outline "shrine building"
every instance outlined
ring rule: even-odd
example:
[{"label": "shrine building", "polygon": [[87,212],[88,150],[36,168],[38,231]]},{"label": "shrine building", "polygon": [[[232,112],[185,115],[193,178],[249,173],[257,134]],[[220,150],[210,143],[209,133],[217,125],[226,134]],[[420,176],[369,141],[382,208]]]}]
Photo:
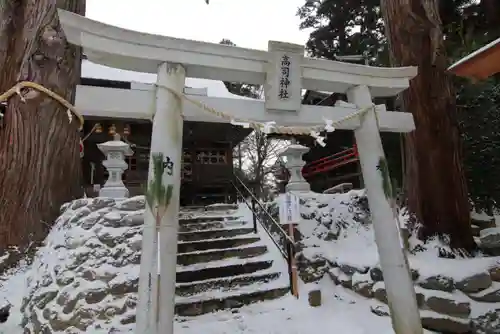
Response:
[{"label": "shrine building", "polygon": [[[230,201],[236,194],[231,182],[233,173],[233,148],[249,134],[252,130],[227,123],[209,123],[190,121],[184,121],[183,134],[183,157],[182,162],[181,205],[199,204]],[[96,145],[111,140],[116,133],[121,136],[121,140],[129,144],[134,153],[126,159],[128,167],[123,176],[123,180],[130,192],[130,196],[142,194],[147,181],[148,173],[152,125],[151,120],[131,119],[112,117],[92,116],[92,111],[84,110],[86,120],[82,136],[87,137],[84,143],[82,163],[83,167],[83,184],[87,193],[92,193],[96,187],[102,186],[106,181],[108,176],[102,162],[105,158]],[[124,90],[139,89],[149,89],[156,81],[156,74],[134,72],[107,67],[83,59],[81,86],[116,88]],[[188,96],[208,96],[240,99],[245,97],[230,94],[223,82],[203,79],[186,78],[184,93]]]},{"label": "shrine building", "polygon": [[500,72],[500,38],[499,38],[461,59],[449,67],[448,71],[455,75],[468,78],[475,81],[484,80]]}]

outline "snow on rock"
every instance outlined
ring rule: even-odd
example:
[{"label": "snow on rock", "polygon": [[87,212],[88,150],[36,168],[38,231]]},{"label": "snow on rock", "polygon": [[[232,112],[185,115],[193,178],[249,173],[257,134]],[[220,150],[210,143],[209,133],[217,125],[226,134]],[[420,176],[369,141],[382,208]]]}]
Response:
[{"label": "snow on rock", "polygon": [[118,201],[101,198],[77,200],[64,206],[62,215],[58,219],[47,239],[44,247],[40,249],[35,258],[30,275],[27,280],[27,292],[22,304],[22,326],[26,328],[26,333],[77,333],[84,332],[97,333],[124,332],[134,324],[140,261],[141,237],[143,220],[142,216],[145,204],[143,197],[135,197],[126,200]]},{"label": "snow on rock", "polygon": [[[334,283],[353,291],[366,298],[373,298],[387,304],[387,297],[383,280],[383,273],[380,266],[367,199],[364,190],[353,190],[343,194],[298,193],[301,203],[300,209],[302,220],[297,227],[300,236],[298,262],[298,266],[303,281],[316,281],[325,276],[330,277]],[[433,240],[423,243],[410,235],[408,242],[410,251],[408,255],[412,277],[415,282],[417,302],[422,311],[421,315],[424,325],[431,330],[459,333],[465,333],[474,328],[487,328],[483,332],[479,330],[473,333],[497,333],[500,329],[495,323],[500,313],[500,257],[488,256],[479,256],[475,258],[445,258],[446,248],[440,240]],[[387,313],[376,306],[371,312],[380,315]],[[403,210],[400,219],[404,228],[407,220]],[[475,219],[488,219],[475,215]],[[483,229],[482,235],[486,235],[488,231]]]}]

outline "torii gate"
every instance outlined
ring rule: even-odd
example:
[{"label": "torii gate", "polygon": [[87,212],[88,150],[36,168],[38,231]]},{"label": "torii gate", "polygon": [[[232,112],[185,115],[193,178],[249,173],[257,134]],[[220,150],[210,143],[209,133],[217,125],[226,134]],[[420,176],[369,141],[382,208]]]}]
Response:
[{"label": "torii gate", "polygon": [[[157,84],[149,89],[139,90],[125,90],[95,87],[78,87],[77,98],[81,103],[83,113],[104,112],[106,116],[153,119],[151,153],[162,153],[174,162],[172,176],[164,175],[163,182],[174,185],[172,201],[160,227],[160,277],[159,306],[155,303],[158,286],[157,275],[156,227],[152,214],[146,209],[141,264],[136,334],[173,333],[179,198],[183,119],[212,122],[231,122],[215,115],[201,112],[199,107],[182,101],[185,78],[190,77],[265,85],[265,101],[196,97],[200,101],[212,108],[231,112],[235,119],[241,118],[264,122],[274,121],[279,125],[317,126],[324,124],[324,118],[337,120],[354,113],[358,109],[372,107],[372,96],[393,96],[410,86],[408,81],[416,75],[416,68],[379,68],[304,57],[304,46],[270,41],[268,52],[141,33],[104,24],[60,9],[59,18],[68,41],[82,46],[89,60],[99,64],[122,69],[157,74]],[[387,180],[380,162],[385,159],[379,131],[409,132],[414,129],[413,116],[408,113],[387,112],[383,105],[338,125],[338,129],[354,130],[370,208],[372,214],[376,240],[395,332],[399,334],[423,334],[412,281],[390,200],[384,189]],[[301,89],[346,93],[350,104],[332,107],[301,106]]]}]

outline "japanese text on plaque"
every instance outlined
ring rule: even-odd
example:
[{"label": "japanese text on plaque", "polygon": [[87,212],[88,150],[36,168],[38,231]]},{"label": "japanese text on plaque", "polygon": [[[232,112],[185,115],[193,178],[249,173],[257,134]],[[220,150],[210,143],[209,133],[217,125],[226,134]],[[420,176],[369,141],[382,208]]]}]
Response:
[{"label": "japanese text on plaque", "polygon": [[288,89],[291,83],[289,79],[290,73],[290,59],[287,55],[283,55],[281,58],[281,68],[280,75],[279,92],[278,97],[282,100],[287,99],[290,97]]}]

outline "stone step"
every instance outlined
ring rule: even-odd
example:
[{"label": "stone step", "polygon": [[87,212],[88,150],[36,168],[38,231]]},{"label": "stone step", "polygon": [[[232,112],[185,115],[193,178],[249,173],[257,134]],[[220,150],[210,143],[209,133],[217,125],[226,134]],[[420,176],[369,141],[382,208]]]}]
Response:
[{"label": "stone step", "polygon": [[205,207],[203,206],[198,206],[195,205],[191,206],[184,206],[180,208],[179,213],[181,215],[186,213],[199,212],[203,212],[205,211]]},{"label": "stone step", "polygon": [[235,238],[219,239],[198,241],[186,242],[178,242],[178,254],[200,251],[212,250],[221,249],[226,249],[251,244],[260,241],[260,237],[245,237],[241,238]]},{"label": "stone step", "polygon": [[175,310],[177,315],[189,317],[214,312],[219,310],[239,308],[240,307],[257,302],[279,298],[289,293],[289,287],[281,287],[279,288],[275,288],[242,293],[235,291],[233,295],[229,295],[221,298],[222,297],[207,298],[203,300],[188,302],[184,302],[176,303]]},{"label": "stone step", "polygon": [[190,216],[180,217],[179,220],[179,224],[185,224],[200,223],[215,222],[232,221],[237,220],[241,217],[232,216],[228,215],[214,215],[212,216]]},{"label": "stone step", "polygon": [[233,277],[213,279],[201,282],[178,284],[176,287],[176,296],[190,296],[204,293],[210,290],[214,290],[225,291],[234,290],[241,287],[250,285],[258,282],[263,283],[268,283],[280,277],[281,273],[277,272],[272,273],[247,275]]},{"label": "stone step", "polygon": [[244,226],[247,222],[239,220],[235,220],[228,222],[220,221],[216,221],[197,223],[182,224],[178,227],[180,232],[187,232],[207,230],[214,229],[222,229],[230,227],[236,227]]},{"label": "stone step", "polygon": [[193,283],[197,281],[202,281],[217,278],[221,278],[234,276],[253,273],[270,268],[272,265],[272,261],[258,261],[254,262],[248,262],[222,266],[191,270],[185,270],[177,271],[176,278],[176,283]]},{"label": "stone step", "polygon": [[231,229],[215,229],[199,231],[183,232],[178,233],[178,241],[198,241],[211,239],[228,238],[239,236],[247,234],[253,234],[253,228],[235,228]]},{"label": "stone step", "polygon": [[234,248],[213,250],[208,251],[179,254],[177,257],[177,264],[184,266],[190,265],[198,263],[204,263],[212,261],[217,261],[225,259],[234,258],[249,258],[265,254],[267,251],[267,246],[253,246],[251,247]]},{"label": "stone step", "polygon": [[205,210],[208,211],[224,211],[237,210],[238,208],[238,204],[215,204],[211,205],[205,206]]}]

